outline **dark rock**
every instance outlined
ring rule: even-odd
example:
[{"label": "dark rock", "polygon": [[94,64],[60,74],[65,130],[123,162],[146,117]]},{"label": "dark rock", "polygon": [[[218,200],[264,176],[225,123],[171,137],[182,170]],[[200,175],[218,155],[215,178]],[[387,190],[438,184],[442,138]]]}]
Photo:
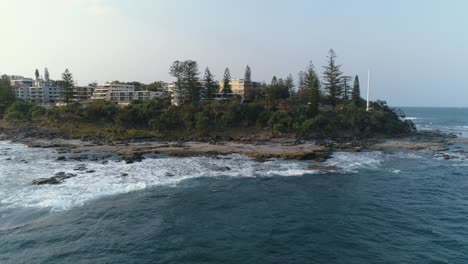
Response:
[{"label": "dark rock", "polygon": [[86,173],[94,173],[96,171],[94,170],[90,170],[86,171]]},{"label": "dark rock", "polygon": [[81,164],[79,165],[73,170],[78,171],[83,171],[87,170],[87,169],[85,164]]},{"label": "dark rock", "polygon": [[57,173],[55,176],[48,178],[41,178],[32,181],[32,185],[54,185],[62,183],[65,180],[77,176],[76,174],[61,172]]},{"label": "dark rock", "polygon": [[325,172],[337,171],[339,168],[334,165],[327,166],[323,165],[312,165],[308,167],[308,170],[315,170]]},{"label": "dark rock", "polygon": [[61,156],[57,158],[57,161],[65,161],[66,159],[66,157],[65,156]]},{"label": "dark rock", "polygon": [[121,177],[127,177],[129,175],[127,173],[123,173],[122,172]]},{"label": "dark rock", "polygon": [[100,163],[104,165],[108,164],[108,161],[107,160],[103,161]]}]

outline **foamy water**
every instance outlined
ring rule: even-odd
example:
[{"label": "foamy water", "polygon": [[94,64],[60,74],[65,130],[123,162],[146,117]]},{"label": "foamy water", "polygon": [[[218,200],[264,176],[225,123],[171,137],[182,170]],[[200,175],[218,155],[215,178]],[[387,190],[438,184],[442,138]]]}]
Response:
[{"label": "foamy water", "polygon": [[[50,149],[32,149],[20,144],[0,142],[0,207],[7,208],[26,207],[49,208],[53,210],[65,210],[82,205],[97,198],[136,191],[162,185],[175,186],[183,180],[202,177],[274,177],[301,176],[319,173],[308,169],[312,162],[302,161],[293,161],[271,160],[264,162],[257,162],[247,157],[239,155],[231,155],[218,158],[202,157],[175,158],[171,157],[147,158],[141,162],[130,164],[112,158],[104,165],[102,160],[96,161],[77,161],[73,160],[57,161],[57,157],[67,154],[58,154],[56,150]],[[336,153],[324,164],[339,167],[338,172],[357,172],[364,169],[377,169],[386,157],[382,152],[346,153]],[[58,185],[31,186],[31,182],[35,179],[54,176],[58,172],[72,173],[78,175]],[[86,169],[82,171],[76,171],[77,167],[85,165]]]}]

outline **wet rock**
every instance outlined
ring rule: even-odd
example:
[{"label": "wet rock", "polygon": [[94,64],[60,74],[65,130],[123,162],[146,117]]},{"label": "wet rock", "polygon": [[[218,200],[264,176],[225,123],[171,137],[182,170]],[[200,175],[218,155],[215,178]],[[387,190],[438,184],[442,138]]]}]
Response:
[{"label": "wet rock", "polygon": [[94,173],[96,171],[94,170],[89,170],[85,172],[89,174],[90,173]]},{"label": "wet rock", "polygon": [[60,173],[55,174],[55,176],[47,178],[41,178],[32,181],[32,185],[54,185],[62,183],[67,179],[72,178],[78,176],[75,174],[62,172],[58,172]]},{"label": "wet rock", "polygon": [[312,165],[308,167],[308,170],[320,171],[325,172],[330,172],[339,170],[339,168],[337,166],[333,165],[325,166],[327,165]]},{"label": "wet rock", "polygon": [[65,156],[61,156],[57,158],[57,161],[65,161],[66,159],[66,157]]},{"label": "wet rock", "polygon": [[73,170],[78,171],[83,171],[87,170],[87,168],[85,164],[81,164],[79,165]]},{"label": "wet rock", "polygon": [[108,164],[109,161],[106,160],[104,161],[100,163],[104,165]]},{"label": "wet rock", "polygon": [[129,175],[127,173],[123,173],[122,172],[121,177],[127,177]]}]

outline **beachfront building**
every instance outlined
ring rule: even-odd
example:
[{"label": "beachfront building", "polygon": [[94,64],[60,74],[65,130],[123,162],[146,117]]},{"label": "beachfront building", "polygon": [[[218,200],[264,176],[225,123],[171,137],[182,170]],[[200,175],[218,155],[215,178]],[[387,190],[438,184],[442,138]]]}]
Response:
[{"label": "beachfront building", "polygon": [[95,89],[91,98],[92,101],[96,101],[103,100],[113,102],[119,104],[128,104],[134,100],[151,100],[157,97],[163,97],[163,91],[148,91],[136,90],[134,85],[127,84],[113,83],[106,83],[104,84],[98,84]]},{"label": "beachfront building", "polygon": [[78,102],[82,102],[85,103],[91,101],[95,88],[96,87],[86,86],[76,86],[75,88],[74,101]]},{"label": "beachfront building", "polygon": [[30,78],[26,78],[22,76],[14,75],[10,76],[9,75],[10,79],[11,85],[13,88],[16,98],[22,99],[28,101],[29,101],[30,97],[30,89],[33,85],[34,83],[34,79]]},{"label": "beachfront building", "polygon": [[10,76],[11,82],[16,98],[31,102],[42,104],[46,104],[55,103],[59,102],[61,98],[62,89],[59,81],[47,81],[40,79],[35,80],[31,78],[27,78],[20,76]]},{"label": "beachfront building", "polygon": [[[249,82],[242,79],[235,79],[230,81],[231,91],[232,89],[232,95],[237,95],[242,97],[244,99],[249,89],[251,89],[255,87],[259,87],[261,84],[257,82]],[[220,92],[222,92],[224,88],[224,84],[225,83],[221,82],[219,83],[220,87]]]}]

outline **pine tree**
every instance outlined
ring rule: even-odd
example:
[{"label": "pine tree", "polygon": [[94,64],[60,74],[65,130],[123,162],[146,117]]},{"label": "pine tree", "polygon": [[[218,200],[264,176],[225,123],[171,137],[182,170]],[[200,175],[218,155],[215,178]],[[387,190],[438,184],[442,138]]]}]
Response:
[{"label": "pine tree", "polygon": [[278,85],[278,80],[276,76],[273,76],[271,83],[271,87],[272,86]]},{"label": "pine tree", "polygon": [[360,84],[358,75],[356,75],[354,81],[354,83],[352,93],[352,100],[356,105],[360,105],[359,104],[361,100],[360,89]]},{"label": "pine tree", "polygon": [[340,69],[341,65],[336,65],[336,55],[333,49],[330,49],[328,57],[328,65],[324,67],[324,85],[329,97],[331,105],[335,107],[339,99],[342,95],[342,86],[340,85],[342,73]]},{"label": "pine tree", "polygon": [[291,74],[290,73],[286,80],[286,85],[288,89],[289,92],[289,96],[293,96],[294,94],[294,90],[295,86],[294,84],[294,80]]},{"label": "pine tree", "polygon": [[298,91],[300,95],[305,89],[305,72],[301,71],[300,71],[298,75]]},{"label": "pine tree", "polygon": [[184,62],[183,63],[183,74],[182,72],[183,82],[186,90],[185,95],[186,93],[186,97],[185,100],[186,100],[190,103],[195,103],[199,101],[200,99],[200,95],[199,74],[198,63],[195,61],[189,60]]},{"label": "pine tree", "polygon": [[312,62],[310,62],[310,64],[305,74],[305,78],[304,83],[308,94],[309,102],[309,108],[312,115],[313,115],[317,114],[319,109],[320,95],[320,82],[314,66]]},{"label": "pine tree", "polygon": [[39,79],[40,74],[38,69],[35,70],[35,76],[37,82]]},{"label": "pine tree", "polygon": [[[173,62],[173,63],[170,68],[170,75],[176,78],[175,86],[175,90],[173,91],[174,97],[177,100],[183,101],[183,98],[185,98],[182,79],[183,81],[183,64],[182,62],[177,60],[178,61]],[[179,103],[183,103],[181,102],[176,102]]]},{"label": "pine tree", "polygon": [[50,81],[50,77],[49,72],[47,66],[44,71],[44,79],[47,83],[48,82]]},{"label": "pine tree", "polygon": [[223,82],[223,92],[225,98],[226,96],[226,99],[228,95],[232,93],[231,81],[231,77],[230,73],[229,68],[226,68],[224,73]]},{"label": "pine tree", "polygon": [[67,69],[66,69],[64,73],[62,75],[62,83],[61,81],[62,89],[62,97],[67,106],[71,100],[72,101],[75,92],[74,89],[74,82],[72,73]]},{"label": "pine tree", "polygon": [[244,81],[249,84],[251,84],[252,80],[251,79],[251,70],[249,66],[250,65],[247,65],[245,70]]},{"label": "pine tree", "polygon": [[215,76],[211,73],[210,69],[207,67],[205,71],[204,78],[204,82],[203,97],[206,99],[210,99],[208,100],[215,98],[215,95],[218,91],[218,85],[215,80]]},{"label": "pine tree", "polygon": [[348,101],[351,93],[351,88],[349,84],[350,81],[352,77],[350,76],[342,76],[342,83],[343,99]]}]

